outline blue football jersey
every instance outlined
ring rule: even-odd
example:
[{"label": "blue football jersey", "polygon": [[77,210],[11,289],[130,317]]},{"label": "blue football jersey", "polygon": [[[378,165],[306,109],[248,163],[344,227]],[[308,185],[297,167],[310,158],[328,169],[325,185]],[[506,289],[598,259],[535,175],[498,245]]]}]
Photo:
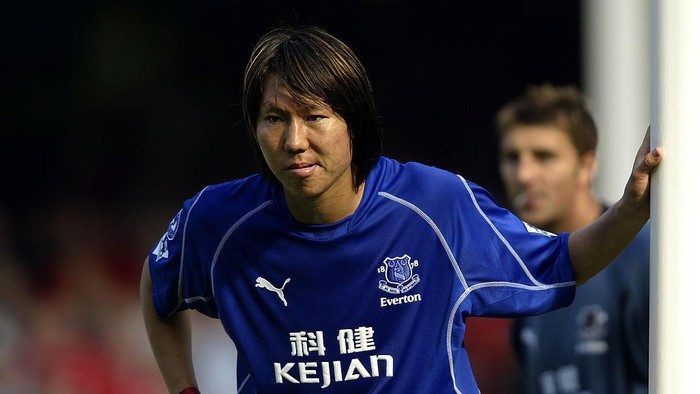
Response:
[{"label": "blue football jersey", "polygon": [[585,393],[608,394],[640,394],[648,392],[649,326],[649,265],[650,231],[648,223],[614,261],[605,269],[578,288],[576,298],[570,306],[547,314],[516,319],[513,325],[513,338],[523,375],[523,393],[534,394],[574,394]]},{"label": "blue football jersey", "polygon": [[468,316],[517,316],[538,314],[568,305],[575,294],[574,274],[568,251],[568,233],[556,236],[528,225],[497,205],[487,191],[451,172],[415,163],[402,164],[382,157],[367,178],[362,201],[353,215],[328,225],[306,225],[295,220],[287,208],[282,189],[258,175],[205,188],[185,204],[149,257],[155,309],[163,317],[183,309],[194,309],[220,320],[237,347],[246,374],[239,375],[240,391],[280,393],[292,392],[385,393],[429,392],[434,393],[478,393],[463,343],[465,320]]}]

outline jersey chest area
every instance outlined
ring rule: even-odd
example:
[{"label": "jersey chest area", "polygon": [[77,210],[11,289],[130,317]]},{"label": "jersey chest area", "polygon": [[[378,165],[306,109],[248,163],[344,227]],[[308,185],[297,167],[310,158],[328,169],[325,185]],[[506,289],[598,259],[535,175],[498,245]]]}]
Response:
[{"label": "jersey chest area", "polygon": [[[287,311],[292,317],[287,318],[308,324],[312,322],[327,324],[330,318],[337,316],[337,320],[346,322],[364,315],[374,316],[378,313],[387,314],[395,306],[424,302],[426,297],[445,299],[449,296],[449,284],[453,275],[452,267],[440,242],[434,237],[394,231],[351,232],[346,236],[328,240],[309,239],[301,235],[278,231],[267,239],[255,237],[256,231],[250,229],[246,237],[231,239],[222,250],[212,272],[215,298],[227,301],[225,311],[229,305],[239,308],[252,308]],[[442,286],[428,286],[431,281],[441,282]]]},{"label": "jersey chest area", "polygon": [[426,357],[420,349],[429,349],[429,357],[443,358],[446,352],[436,353],[436,349],[443,348],[454,273],[439,240],[425,224],[405,222],[403,228],[371,224],[331,239],[313,239],[301,234],[264,226],[248,226],[240,237],[231,237],[223,247],[212,271],[215,298],[222,322],[248,361],[255,375],[272,386],[304,384],[320,387],[357,380],[356,384],[379,384],[400,372],[404,374]]},{"label": "jersey chest area", "polygon": [[[394,305],[407,300],[402,297],[418,293],[430,279],[443,283],[455,274],[444,243],[428,223],[419,216],[384,208],[381,214],[371,215],[360,223],[340,228],[320,228],[318,232],[296,228],[271,214],[261,214],[261,219],[245,222],[222,243],[212,270],[212,278],[215,294],[232,288],[236,292],[228,296],[239,302],[258,302],[266,308],[299,308],[298,312],[308,321],[309,316],[302,311],[338,313],[339,306],[361,302],[365,305],[383,306]],[[401,296],[401,302],[390,299]]]}]

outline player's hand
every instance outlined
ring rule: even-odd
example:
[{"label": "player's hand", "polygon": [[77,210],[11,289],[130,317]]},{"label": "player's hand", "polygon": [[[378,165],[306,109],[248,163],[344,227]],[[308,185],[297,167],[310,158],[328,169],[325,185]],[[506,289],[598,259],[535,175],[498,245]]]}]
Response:
[{"label": "player's hand", "polygon": [[652,171],[660,164],[663,159],[664,153],[660,147],[655,147],[652,151],[650,148],[650,128],[647,128],[645,136],[636,156],[632,172],[625,188],[624,194],[622,199],[624,204],[630,208],[648,217],[650,209],[650,180]]}]

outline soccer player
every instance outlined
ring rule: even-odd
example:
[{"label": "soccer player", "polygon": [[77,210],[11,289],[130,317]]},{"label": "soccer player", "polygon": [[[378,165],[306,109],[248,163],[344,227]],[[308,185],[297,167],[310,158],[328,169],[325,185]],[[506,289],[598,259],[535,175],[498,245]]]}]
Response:
[{"label": "soccer player", "polygon": [[309,27],[271,29],[256,43],[244,73],[243,106],[245,120],[259,160],[260,174],[204,188],[185,203],[144,263],[141,287],[144,317],[154,353],[170,393],[198,393],[191,358],[188,322],[180,311],[191,308],[219,319],[239,350],[239,362],[247,372],[239,375],[239,392],[478,393],[462,340],[467,316],[505,316],[538,314],[570,304],[578,283],[583,283],[613,259],[649,220],[649,174],[662,158],[661,149],[650,150],[648,137],[641,145],[624,196],[591,225],[571,234],[553,235],[526,224],[498,205],[484,189],[453,173],[416,163],[401,163],[381,155],[381,136],[370,83],[361,62],[348,46],[322,29]]},{"label": "soccer player", "polygon": [[[601,394],[642,393],[647,391],[648,371],[649,268],[649,228],[645,227],[613,263],[578,289],[571,306],[541,315],[516,319],[513,328],[513,340],[522,372],[524,392],[548,394],[563,393],[592,393]],[[584,100],[576,87],[545,85],[531,87],[520,97],[505,105],[497,115],[497,128],[500,138],[500,170],[511,207],[520,218],[534,226],[555,233],[570,233],[590,224],[608,209],[592,192],[592,182],[596,167],[597,129]]]}]

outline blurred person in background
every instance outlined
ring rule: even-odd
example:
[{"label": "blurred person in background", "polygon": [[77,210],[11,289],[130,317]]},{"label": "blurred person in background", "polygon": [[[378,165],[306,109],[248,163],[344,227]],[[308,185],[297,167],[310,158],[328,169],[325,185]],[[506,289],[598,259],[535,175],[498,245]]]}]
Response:
[{"label": "blurred person in background", "polygon": [[[577,294],[571,306],[541,315],[515,319],[513,324],[512,339],[522,373],[522,383],[526,393],[556,394],[563,393],[579,393],[612,394],[647,392],[648,371],[649,267],[649,230],[647,224],[630,244],[608,267],[577,289]],[[500,139],[500,170],[511,209],[524,221],[552,233],[571,233],[590,224],[609,208],[597,198],[592,190],[592,182],[596,169],[597,129],[583,97],[574,86],[554,86],[545,84],[531,87],[520,97],[504,106],[497,115],[496,126]]]}]

